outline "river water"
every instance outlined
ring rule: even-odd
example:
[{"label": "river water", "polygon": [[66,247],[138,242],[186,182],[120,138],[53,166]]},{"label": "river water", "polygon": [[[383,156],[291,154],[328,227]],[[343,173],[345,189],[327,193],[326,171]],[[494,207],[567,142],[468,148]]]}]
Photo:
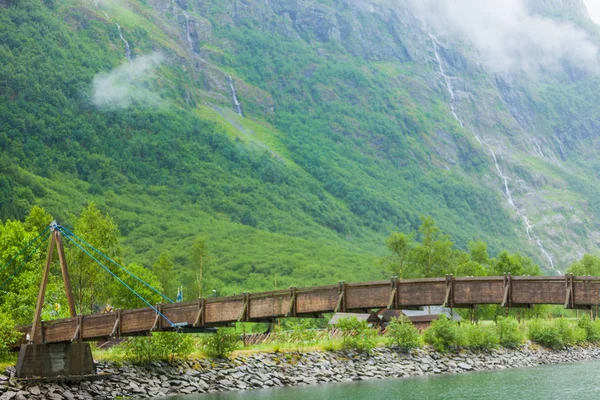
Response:
[{"label": "river water", "polygon": [[600,399],[600,361],[493,371],[466,373],[455,375],[442,375],[396,379],[378,380],[260,390],[170,397],[169,400],[309,400],[359,400],[428,399],[485,399],[506,400],[529,399]]}]

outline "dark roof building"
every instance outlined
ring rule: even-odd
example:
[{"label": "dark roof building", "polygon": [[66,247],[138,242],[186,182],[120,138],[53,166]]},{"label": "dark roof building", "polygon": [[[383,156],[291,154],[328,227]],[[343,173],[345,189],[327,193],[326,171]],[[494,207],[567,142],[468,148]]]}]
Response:
[{"label": "dark roof building", "polygon": [[392,318],[402,315],[406,316],[418,329],[423,330],[429,327],[432,321],[439,319],[440,315],[446,315],[447,318],[460,322],[462,318],[457,313],[453,313],[451,309],[439,306],[430,306],[428,307],[423,307],[419,310],[404,310],[382,309],[378,313],[384,324],[390,322]]}]

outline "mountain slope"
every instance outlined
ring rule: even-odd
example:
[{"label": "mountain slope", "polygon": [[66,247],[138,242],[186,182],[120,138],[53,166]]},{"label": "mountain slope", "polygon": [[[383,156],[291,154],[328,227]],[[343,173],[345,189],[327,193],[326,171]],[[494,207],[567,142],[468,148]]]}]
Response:
[{"label": "mountain slope", "polygon": [[[384,1],[270,1],[258,4],[239,1],[53,1],[0,1],[0,147],[2,153],[0,203],[1,218],[21,218],[31,204],[40,203],[65,224],[91,199],[114,216],[129,249],[128,257],[150,266],[162,251],[171,251],[180,267],[183,282],[193,265],[189,248],[196,235],[207,234],[213,247],[214,285],[236,290],[271,287],[275,275],[279,285],[382,278],[376,259],[384,253],[383,239],[392,231],[417,230],[421,215],[431,215],[460,247],[472,240],[485,240],[495,253],[503,248],[532,255],[550,270],[549,257],[558,267],[596,245],[598,205],[593,183],[596,112],[590,101],[597,93],[597,74],[579,71],[539,73],[532,82],[526,75],[493,73],[478,59],[477,49],[454,33],[428,27],[413,8]],[[594,34],[594,28],[575,12],[573,18]]]}]

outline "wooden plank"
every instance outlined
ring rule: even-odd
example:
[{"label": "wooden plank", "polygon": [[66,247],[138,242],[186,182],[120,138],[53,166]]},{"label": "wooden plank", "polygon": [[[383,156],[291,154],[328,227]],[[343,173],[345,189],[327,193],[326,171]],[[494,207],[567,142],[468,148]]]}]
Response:
[{"label": "wooden plank", "polygon": [[576,282],[573,283],[574,287],[574,293],[573,302],[575,306],[583,305],[587,306],[600,304],[600,282],[589,280],[584,281]]},{"label": "wooden plank", "polygon": [[361,286],[347,285],[345,289],[346,303],[345,305],[347,310],[377,308],[384,308],[388,306],[392,289],[390,282],[383,282],[368,286]]},{"label": "wooden plank", "polygon": [[277,294],[270,297],[255,298],[253,294],[251,301],[251,306],[248,312],[248,318],[251,320],[255,320],[285,317],[290,305],[289,293],[284,294]]},{"label": "wooden plank", "polygon": [[340,294],[337,285],[329,288],[316,291],[304,292],[299,291],[297,294],[297,315],[308,314],[313,314],[330,312],[334,311],[339,301]]},{"label": "wooden plank", "polygon": [[559,277],[559,279],[548,280],[532,279],[520,279],[516,277],[512,277],[512,302],[516,304],[564,304],[566,296],[566,290],[564,277]]},{"label": "wooden plank", "polygon": [[205,307],[206,314],[205,318],[206,324],[232,323],[237,321],[244,307],[244,300],[242,296],[241,298],[233,299],[221,302],[211,302],[208,298]]},{"label": "wooden plank", "polygon": [[39,291],[31,331],[31,340],[39,344],[43,343],[43,338],[41,334],[39,338],[37,337],[38,331],[38,327],[41,322],[41,315],[45,298],[45,293],[48,281],[51,263],[52,263],[53,253],[55,242],[55,237],[52,231],[48,247],[47,255]]},{"label": "wooden plank", "polygon": [[404,280],[399,281],[399,307],[416,306],[440,305],[444,302],[446,287],[445,278],[437,278],[420,281],[413,280],[408,282]]},{"label": "wooden plank", "polygon": [[70,313],[71,318],[77,316],[74,299],[73,297],[71,284],[67,266],[66,258],[62,241],[62,238],[58,230],[53,232],[55,236],[55,240],[57,245],[57,251],[61,268],[61,272],[63,279],[64,286]]},{"label": "wooden plank", "polygon": [[503,299],[505,290],[503,280],[483,280],[469,281],[454,279],[453,286],[453,292],[454,304],[468,305],[475,304],[499,304],[503,302]]}]

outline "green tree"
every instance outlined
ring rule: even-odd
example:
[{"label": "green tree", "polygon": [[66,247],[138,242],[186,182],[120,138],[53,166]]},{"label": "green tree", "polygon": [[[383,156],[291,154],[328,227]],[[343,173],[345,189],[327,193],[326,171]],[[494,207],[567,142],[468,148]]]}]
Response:
[{"label": "green tree", "polygon": [[198,297],[202,297],[203,293],[203,288],[204,270],[208,261],[209,257],[207,246],[207,237],[200,236],[195,239],[192,249],[193,253],[193,258],[195,262],[197,269],[196,281],[197,285],[198,293]]},{"label": "green tree", "polygon": [[588,275],[593,276],[600,276],[600,257],[588,254],[585,254],[582,259],[573,263],[568,267],[567,272],[579,276],[584,276]]},{"label": "green tree", "polygon": [[[38,242],[18,257],[14,261],[9,267],[0,272],[0,284],[3,288],[0,292],[0,312],[11,318],[18,324],[24,324],[31,323],[40,286],[42,271],[46,256],[47,240],[41,243],[41,237]],[[44,229],[52,218],[46,211],[39,207],[33,207],[24,222],[10,220],[0,224],[0,266],[3,266],[18,253]],[[63,307],[57,314],[53,309],[54,303],[66,304],[64,288],[60,274],[50,273],[46,294],[46,302],[41,314],[45,320],[67,316],[67,307]],[[33,252],[38,243],[38,250]],[[26,258],[28,254],[31,254],[28,260]]]},{"label": "green tree", "polygon": [[414,248],[413,253],[414,260],[413,264],[417,268],[416,276],[429,277],[442,276],[453,271],[453,244],[447,235],[443,234],[435,223],[432,217],[422,217],[422,224],[419,229],[420,241]]},{"label": "green tree", "polygon": [[138,295],[152,305],[164,302],[164,300],[160,295],[149,287],[156,289],[159,293],[163,291],[161,284],[156,276],[148,269],[138,264],[133,263],[127,265],[126,268],[129,272],[138,277],[142,282],[136,279],[123,270],[117,268],[113,268],[113,272],[137,293],[134,293],[117,280],[111,277],[106,279],[110,282],[105,288],[103,294],[103,298],[110,299],[112,307],[123,308],[147,307],[147,305]]},{"label": "green tree", "polygon": [[510,254],[505,250],[500,253],[496,259],[492,261],[492,272],[496,275],[502,275],[506,273],[517,276],[522,275],[527,275],[536,276],[541,275],[541,270],[530,258],[517,254]]},{"label": "green tree", "polygon": [[[70,261],[69,269],[72,277],[72,283],[76,305],[80,313],[93,313],[99,302],[107,301],[107,286],[113,283],[107,272],[76,246],[71,245],[68,257]],[[74,232],[83,239],[109,257],[118,261],[120,250],[118,243],[119,232],[117,226],[108,214],[103,214],[94,203],[90,203],[82,212],[75,222]],[[110,268],[110,263],[103,261],[104,265]],[[93,254],[97,259],[101,260],[100,256]],[[94,252],[88,249],[90,253]]]},{"label": "green tree", "polygon": [[174,265],[168,252],[162,252],[159,257],[152,269],[155,275],[163,289],[165,294],[170,297],[175,296],[177,288],[176,282],[174,274]]},{"label": "green tree", "polygon": [[414,235],[397,232],[390,235],[386,241],[386,245],[388,249],[392,254],[390,262],[390,268],[393,274],[397,274],[401,280],[403,277],[404,265],[408,257],[409,252],[413,242]]}]

